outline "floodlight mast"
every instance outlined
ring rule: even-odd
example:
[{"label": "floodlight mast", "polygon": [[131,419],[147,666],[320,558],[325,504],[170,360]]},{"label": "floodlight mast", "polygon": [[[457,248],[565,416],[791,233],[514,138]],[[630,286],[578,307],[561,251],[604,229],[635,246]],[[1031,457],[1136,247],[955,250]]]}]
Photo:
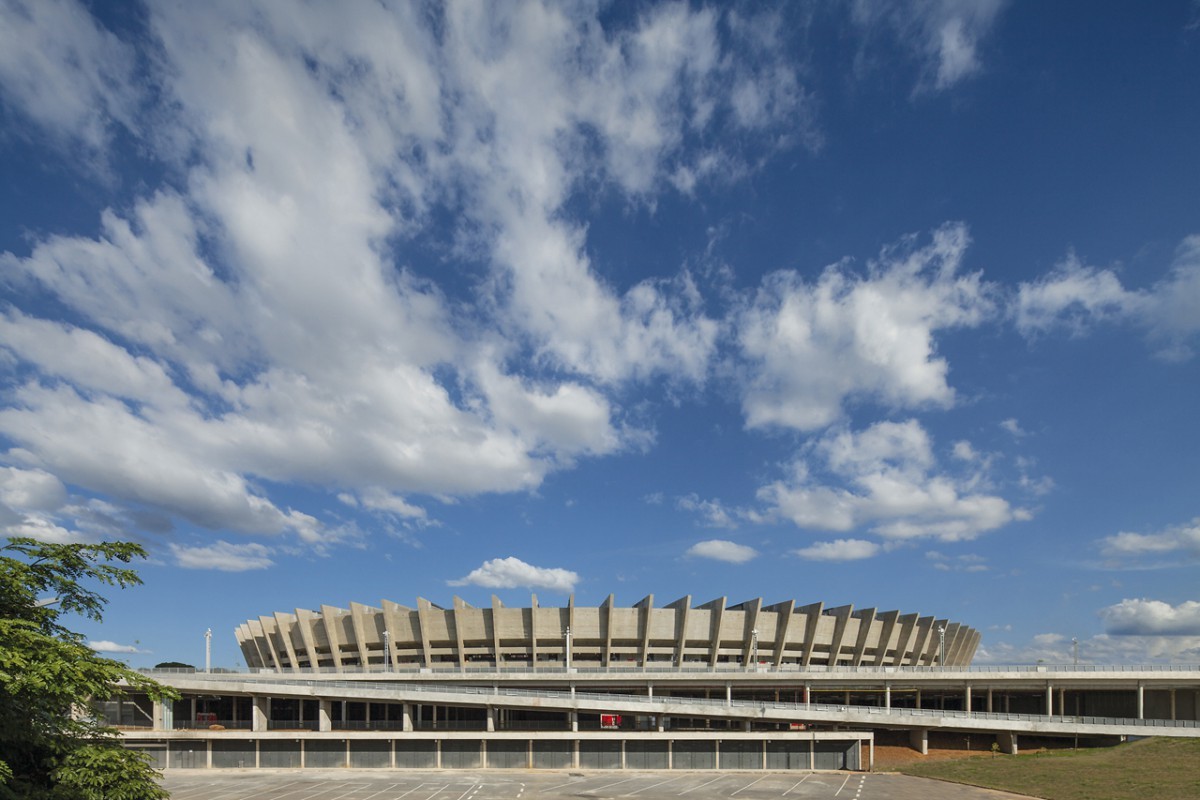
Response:
[{"label": "floodlight mast", "polygon": [[212,630],[210,628],[206,630],[205,637],[206,642],[205,665],[205,672],[207,673],[211,672],[211,648]]}]

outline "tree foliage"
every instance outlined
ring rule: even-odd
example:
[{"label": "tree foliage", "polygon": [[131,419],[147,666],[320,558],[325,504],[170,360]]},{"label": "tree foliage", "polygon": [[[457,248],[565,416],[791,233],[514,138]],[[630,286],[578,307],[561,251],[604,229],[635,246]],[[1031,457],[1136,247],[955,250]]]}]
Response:
[{"label": "tree foliage", "polygon": [[67,628],[60,620],[68,613],[99,621],[106,602],[95,588],[101,586],[129,587],[141,581],[128,563],[147,554],[140,546],[132,543],[50,544],[26,538],[11,538],[0,550],[0,800],[158,800],[167,797],[144,755],[122,747],[116,730],[105,726],[93,713],[89,703],[133,690],[158,698],[173,696],[173,692],[114,660],[100,656],[87,647],[83,636]]}]

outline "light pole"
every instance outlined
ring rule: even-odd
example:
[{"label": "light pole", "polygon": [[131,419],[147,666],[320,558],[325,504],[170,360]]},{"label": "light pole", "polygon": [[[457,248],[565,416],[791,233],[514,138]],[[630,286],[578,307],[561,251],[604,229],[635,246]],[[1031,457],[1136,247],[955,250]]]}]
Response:
[{"label": "light pole", "polygon": [[391,660],[390,648],[389,644],[390,638],[390,634],[388,630],[384,630],[382,633],[384,656],[384,672],[390,672]]},{"label": "light pole", "polygon": [[211,672],[211,645],[212,633],[211,628],[206,630],[205,637],[206,643],[205,666],[205,673]]},{"label": "light pole", "polygon": [[939,644],[939,667],[945,667],[945,634],[946,630],[944,626],[938,626]]},{"label": "light pole", "polygon": [[759,632],[756,628],[751,630],[752,638],[752,661],[755,671],[757,671],[758,661],[758,642]]},{"label": "light pole", "polygon": [[1078,665],[1078,641],[1077,637],[1072,637],[1073,653],[1073,664],[1076,668]]},{"label": "light pole", "polygon": [[569,671],[571,668],[571,654],[572,632],[570,626],[567,626],[564,632],[565,644],[565,668]]}]

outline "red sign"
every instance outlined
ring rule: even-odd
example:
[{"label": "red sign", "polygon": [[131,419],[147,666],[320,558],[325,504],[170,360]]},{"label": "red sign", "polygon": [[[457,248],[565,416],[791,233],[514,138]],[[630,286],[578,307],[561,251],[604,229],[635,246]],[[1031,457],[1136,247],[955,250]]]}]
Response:
[{"label": "red sign", "polygon": [[611,714],[600,714],[601,727],[602,729],[613,730],[619,729],[622,719],[621,715]]}]

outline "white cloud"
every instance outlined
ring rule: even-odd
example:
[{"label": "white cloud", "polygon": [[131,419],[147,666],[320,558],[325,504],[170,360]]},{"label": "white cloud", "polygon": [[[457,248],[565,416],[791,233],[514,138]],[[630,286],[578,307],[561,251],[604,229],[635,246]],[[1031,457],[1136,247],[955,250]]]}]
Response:
[{"label": "white cloud", "polygon": [[1,10],[5,23],[0,29],[0,97],[33,120],[60,145],[82,146],[89,158],[102,157],[116,125],[133,125],[138,96],[133,82],[134,52],[101,26],[81,3],[71,0],[5,0]]},{"label": "white cloud", "polygon": [[1004,0],[860,0],[854,0],[851,17],[871,39],[877,28],[890,34],[922,60],[922,75],[916,91],[948,89],[981,70],[979,49],[1005,4]]},{"label": "white cloud", "polygon": [[703,524],[708,527],[732,529],[737,528],[739,524],[739,518],[744,518],[748,515],[742,510],[728,508],[718,500],[704,500],[693,493],[677,499],[676,504],[679,509],[699,514],[703,520]]},{"label": "white cloud", "polygon": [[855,275],[844,265],[830,266],[813,285],[791,270],[768,276],[754,299],[737,320],[737,340],[749,364],[743,406],[748,427],[783,426],[808,432],[838,421],[850,401],[870,399],[898,408],[949,407],[956,397],[947,382],[948,362],[936,354],[935,334],[938,330],[979,325],[993,309],[980,275],[956,275],[970,241],[964,225],[947,225],[934,232],[932,243],[920,248],[912,237],[884,251],[863,276]]},{"label": "white cloud", "polygon": [[1169,273],[1147,289],[1126,289],[1116,270],[1088,266],[1072,253],[1048,275],[1036,281],[1020,284],[1013,312],[1018,330],[1030,337],[1063,327],[1079,335],[1100,323],[1128,323],[1143,329],[1160,357],[1170,360],[1185,360],[1193,355],[1194,340],[1200,332],[1200,234],[1184,238],[1177,249]]},{"label": "white cloud", "polygon": [[706,540],[693,545],[686,551],[686,555],[691,556],[705,558],[737,564],[748,562],[757,556],[758,552],[753,548],[725,540]]},{"label": "white cloud", "polygon": [[975,573],[988,571],[986,560],[981,556],[974,554],[947,555],[937,551],[927,551],[924,557],[932,563],[933,568],[940,571],[955,572],[971,572]]},{"label": "white cloud", "polygon": [[88,641],[88,647],[96,652],[126,654],[144,654],[151,651],[141,649],[134,645],[125,645],[106,640]]},{"label": "white cloud", "polygon": [[[20,11],[20,42],[0,54],[5,97],[42,126],[101,149],[120,123],[181,179],[102,213],[95,237],[51,235],[33,239],[29,254],[0,253],[0,267],[18,283],[69,308],[71,323],[51,321],[19,303],[0,318],[0,355],[24,368],[0,419],[13,462],[122,505],[210,528],[328,543],[340,535],[322,519],[275,502],[273,485],[318,485],[416,524],[428,516],[411,498],[534,490],[553,470],[648,443],[653,434],[624,420],[624,383],[654,379],[699,385],[707,379],[720,330],[692,277],[674,264],[633,285],[615,285],[590,253],[587,227],[566,209],[576,195],[615,190],[640,205],[683,170],[696,181],[725,180],[748,169],[737,152],[684,147],[698,137],[776,147],[790,130],[815,147],[809,100],[768,17],[728,17],[729,36],[755,57],[732,59],[724,44],[720,11],[661,5],[607,30],[592,7],[524,2],[492,8],[453,4],[435,23],[416,7],[253,9],[237,2],[148,7],[149,57],[138,63],[162,91],[151,131],[131,125],[139,96],[130,72],[137,53],[102,29],[79,4],[49,1]],[[438,256],[471,271],[447,277]],[[43,517],[51,536],[71,535]]]},{"label": "white cloud", "polygon": [[1000,423],[1000,427],[1013,436],[1019,438],[1028,435],[1026,431],[1021,427],[1018,421],[1014,418],[1009,418],[1004,420]]},{"label": "white cloud", "polygon": [[489,588],[524,588],[535,589],[540,588],[563,593],[571,593],[581,578],[576,572],[560,568],[545,568],[533,566],[515,557],[490,559],[463,578],[446,582],[451,586],[474,585]]},{"label": "white cloud", "polygon": [[1041,663],[1060,665],[1073,665],[1077,652],[1079,665],[1094,665],[1195,664],[1200,657],[1200,636],[1114,636],[1103,634],[1087,637],[1078,637],[1077,647],[1070,636],[1053,633],[1036,635],[1024,644],[1001,641],[985,641],[977,652],[973,662],[982,665],[1030,665]]},{"label": "white cloud", "polygon": [[816,542],[810,546],[792,551],[797,555],[808,560],[827,561],[841,561],[860,560],[873,557],[883,550],[881,546],[873,542],[856,539],[839,539],[831,541]]},{"label": "white cloud", "polygon": [[1161,601],[1144,599],[1124,599],[1119,603],[1100,610],[1099,614],[1104,621],[1107,633],[1116,636],[1171,636],[1200,637],[1200,601],[1186,601],[1176,606]]},{"label": "white cloud", "polygon": [[190,569],[210,569],[229,572],[237,572],[262,569],[266,569],[274,564],[270,557],[270,550],[263,545],[255,543],[234,544],[220,540],[211,545],[191,547],[171,543],[170,548],[178,566]]},{"label": "white cloud", "polygon": [[[897,540],[926,537],[949,541],[969,540],[1015,520],[1027,519],[1030,513],[997,496],[978,492],[971,488],[982,482],[977,474],[959,478],[938,471],[928,434],[915,419],[904,422],[880,422],[861,432],[834,429],[820,438],[792,465],[789,477],[760,488],[757,497],[768,505],[773,513],[805,529],[848,531],[865,526],[886,539]],[[830,476],[822,480],[817,474]]]},{"label": "white cloud", "polygon": [[1178,566],[1180,562],[1200,559],[1200,516],[1189,522],[1169,527],[1157,533],[1144,534],[1133,532],[1121,532],[1100,540],[1101,550],[1106,559],[1105,565],[1111,568],[1143,567],[1149,565]]}]

